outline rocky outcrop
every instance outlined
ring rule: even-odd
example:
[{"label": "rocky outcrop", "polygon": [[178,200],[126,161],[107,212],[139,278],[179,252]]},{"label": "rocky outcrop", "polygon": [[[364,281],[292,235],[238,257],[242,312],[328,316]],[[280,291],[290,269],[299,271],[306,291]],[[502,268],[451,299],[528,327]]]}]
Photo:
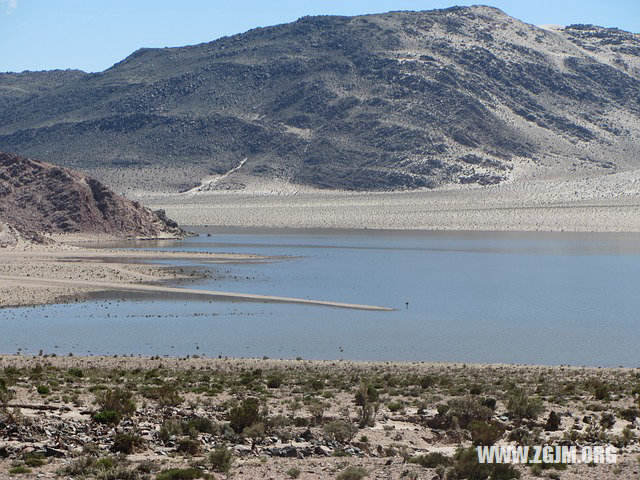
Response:
[{"label": "rocky outcrop", "polygon": [[0,243],[11,244],[22,238],[29,240],[42,240],[41,234],[97,234],[121,237],[171,237],[182,236],[184,232],[164,215],[153,212],[139,204],[116,194],[98,181],[82,173],[47,163],[30,160],[20,156],[0,152]]}]

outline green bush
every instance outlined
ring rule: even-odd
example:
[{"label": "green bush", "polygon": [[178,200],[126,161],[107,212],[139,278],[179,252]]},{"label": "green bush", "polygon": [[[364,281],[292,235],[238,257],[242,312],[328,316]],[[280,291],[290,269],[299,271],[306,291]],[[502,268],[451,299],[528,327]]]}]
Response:
[{"label": "green bush", "polygon": [[610,387],[606,384],[598,380],[594,382],[594,395],[596,400],[604,400],[609,398],[610,394]]},{"label": "green bush", "polygon": [[337,476],[337,480],[360,480],[367,476],[368,474],[367,470],[361,467],[357,466],[348,466]]},{"label": "green bush", "polygon": [[114,442],[111,449],[114,452],[128,454],[132,453],[137,449],[142,446],[143,442],[142,438],[135,434],[131,434],[124,433],[120,434],[116,434],[114,437]]},{"label": "green bush", "polygon": [[186,427],[187,428],[183,430],[188,430],[192,428],[201,433],[207,433],[211,434],[215,433],[215,427],[213,423],[210,419],[202,417],[196,416],[187,421]]},{"label": "green bush", "polygon": [[295,467],[291,467],[286,471],[286,475],[290,478],[292,479],[296,479],[300,476],[301,472],[301,471],[299,468]]},{"label": "green bush", "polygon": [[8,473],[11,475],[27,474],[32,473],[30,469],[24,466],[17,466],[9,469]]},{"label": "green bush", "polygon": [[46,385],[39,385],[36,387],[37,393],[43,396],[51,394],[50,393],[50,387],[49,387]]},{"label": "green bush", "polygon": [[118,412],[111,410],[107,410],[105,411],[101,411],[94,413],[92,418],[96,423],[117,425],[122,420],[121,416]]},{"label": "green bush", "polygon": [[323,430],[326,435],[335,441],[341,444],[347,444],[356,436],[358,429],[351,421],[337,420],[332,420],[324,426]]},{"label": "green bush", "polygon": [[42,466],[46,463],[45,461],[45,457],[43,453],[35,452],[31,452],[26,454],[24,460],[25,465],[33,468]]},{"label": "green bush", "polygon": [[464,429],[467,429],[470,423],[475,420],[486,421],[490,420],[493,415],[493,411],[489,408],[483,405],[477,397],[473,396],[467,396],[460,398],[454,399],[449,402],[449,408],[446,414],[451,418],[455,417],[458,421],[459,426]]},{"label": "green bush", "polygon": [[199,442],[190,438],[182,438],[177,442],[176,450],[181,453],[188,455],[195,455],[199,452],[200,448]]},{"label": "green bush", "polygon": [[188,468],[184,469],[172,469],[166,470],[160,473],[156,476],[156,480],[192,480],[204,477],[203,472],[196,468]]},{"label": "green bush", "polygon": [[221,446],[209,454],[208,461],[211,466],[212,470],[221,473],[227,474],[229,471],[233,462],[233,456],[231,451],[225,446]]},{"label": "green bush", "polygon": [[241,434],[245,428],[249,427],[254,424],[258,423],[262,420],[262,416],[260,412],[260,402],[258,398],[251,397],[244,400],[238,405],[235,406],[230,409],[228,417],[229,423],[231,427],[236,433]]},{"label": "green bush", "polygon": [[101,411],[111,411],[116,412],[123,417],[127,417],[133,415],[136,410],[136,405],[133,399],[133,393],[117,388],[102,391],[96,394],[96,401],[99,406]]},{"label": "green bush", "polygon": [[451,465],[451,459],[443,454],[439,452],[432,452],[424,455],[417,456],[410,458],[409,462],[420,465],[426,468],[435,468],[441,465],[445,467]]},{"label": "green bush", "polygon": [[275,373],[268,377],[267,382],[266,384],[268,388],[275,389],[280,388],[283,383],[284,380],[282,375],[278,373]]},{"label": "green bush", "polygon": [[520,478],[521,474],[516,468],[508,464],[480,464],[478,460],[478,455],[475,447],[465,448],[459,448],[454,457],[452,467],[447,471],[446,480],[464,480],[468,479],[475,480],[484,480],[490,478],[493,480],[510,480]]},{"label": "green bush", "polygon": [[502,436],[505,430],[503,426],[497,421],[491,421],[473,420],[468,427],[471,434],[473,446],[490,446],[495,444]]},{"label": "green bush", "polygon": [[522,391],[515,391],[509,398],[507,404],[508,411],[513,418],[521,422],[523,419],[536,420],[543,410],[543,405],[541,399],[538,397],[531,396]]}]

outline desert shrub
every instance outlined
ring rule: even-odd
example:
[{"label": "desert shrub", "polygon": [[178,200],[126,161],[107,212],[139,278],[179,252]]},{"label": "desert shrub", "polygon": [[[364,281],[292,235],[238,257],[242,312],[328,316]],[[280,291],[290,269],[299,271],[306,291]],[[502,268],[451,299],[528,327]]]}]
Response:
[{"label": "desert shrub", "polygon": [[543,410],[543,405],[540,398],[528,395],[523,391],[516,391],[511,394],[508,400],[507,405],[508,410],[513,418],[521,422],[523,419],[536,420]]},{"label": "desert shrub", "polygon": [[145,396],[156,401],[160,407],[177,407],[183,403],[183,399],[174,385],[164,383],[161,385],[149,390],[145,394]]},{"label": "desert shrub", "polygon": [[561,424],[561,418],[559,414],[554,411],[551,411],[547,420],[544,427],[546,431],[556,431],[560,428]]},{"label": "desert shrub", "polygon": [[213,434],[216,429],[214,423],[210,419],[202,417],[196,416],[187,420],[185,427],[183,427],[183,430],[195,429],[197,432]]},{"label": "desert shrub", "polygon": [[393,413],[400,411],[404,408],[404,405],[400,402],[390,402],[387,405],[388,410]]},{"label": "desert shrub", "polygon": [[204,477],[203,473],[200,469],[194,468],[186,468],[184,469],[172,469],[166,470],[160,473],[156,476],[156,480],[192,480]]},{"label": "desert shrub", "polygon": [[514,466],[507,464],[479,464],[477,451],[475,447],[467,448],[460,447],[454,456],[452,466],[448,471],[446,477],[447,480],[461,480],[465,479],[478,480],[484,480],[490,478],[493,480],[508,480],[520,478],[520,473]]},{"label": "desert shrub", "polygon": [[70,375],[75,377],[80,378],[84,377],[84,371],[79,368],[72,367],[67,370],[67,371]]},{"label": "desert shrub", "polygon": [[616,419],[615,421],[615,416],[612,414],[607,412],[602,414],[600,421],[601,426],[605,429],[611,429],[615,425]]},{"label": "desert shrub", "polygon": [[324,380],[317,378],[313,378],[309,381],[309,385],[311,389],[317,392],[323,389],[325,385]]},{"label": "desert shrub", "polygon": [[129,454],[133,453],[134,451],[142,446],[143,442],[142,438],[135,434],[124,433],[120,434],[116,434],[113,439],[113,444],[111,448],[112,451],[120,453]]},{"label": "desert shrub", "polygon": [[471,434],[473,445],[480,446],[490,446],[495,444],[502,436],[505,430],[501,423],[494,421],[473,420],[468,427]]},{"label": "desert shrub", "polygon": [[283,375],[279,373],[273,373],[268,377],[267,382],[266,384],[268,388],[275,389],[279,388],[282,386],[284,379]]},{"label": "desert shrub", "polygon": [[36,388],[38,394],[43,395],[41,396],[49,395],[51,391],[49,386],[45,385],[38,385]]},{"label": "desert shrub", "polygon": [[609,398],[610,394],[610,386],[598,380],[593,382],[594,396],[596,400],[604,400]]},{"label": "desert shrub", "polygon": [[337,476],[337,480],[360,480],[367,476],[368,474],[367,470],[362,467],[356,466],[348,466]]},{"label": "desert shrub", "polygon": [[200,448],[199,442],[190,438],[182,438],[177,442],[176,450],[181,453],[188,455],[195,455],[199,452]]},{"label": "desert shrub", "polygon": [[469,424],[474,420],[487,421],[493,416],[493,411],[489,408],[483,405],[478,398],[466,396],[461,398],[454,399],[449,402],[448,416],[456,418],[460,427],[464,429],[468,428]]},{"label": "desert shrub", "polygon": [[356,392],[355,397],[355,402],[357,406],[363,406],[369,403],[373,403],[379,401],[379,393],[375,387],[371,384],[362,384]]},{"label": "desert shrub", "polygon": [[127,417],[133,415],[136,410],[136,405],[132,393],[118,388],[111,390],[106,390],[96,393],[96,402],[99,406],[101,411],[111,411],[116,412],[123,417]]},{"label": "desert shrub", "polygon": [[118,412],[111,410],[104,410],[106,411],[101,411],[94,413],[92,418],[96,423],[107,424],[117,424],[121,421],[122,417]]},{"label": "desert shrub", "polygon": [[233,456],[231,451],[225,446],[221,446],[209,454],[208,461],[211,467],[211,469],[217,472],[227,474],[231,467],[233,460]]},{"label": "desert shrub", "polygon": [[321,423],[323,418],[326,407],[325,402],[318,400],[313,400],[307,407],[307,408],[312,417],[314,422],[317,424]]},{"label": "desert shrub", "polygon": [[619,412],[621,418],[627,421],[632,423],[634,422],[636,418],[640,417],[640,411],[638,408],[632,407],[631,408],[623,409]]},{"label": "desert shrub", "polygon": [[451,464],[451,459],[443,454],[439,452],[432,452],[424,455],[416,456],[411,458],[408,462],[420,465],[426,468],[435,468],[441,465],[446,467]]},{"label": "desert shrub", "polygon": [[94,458],[90,456],[84,456],[75,460],[61,468],[59,472],[61,475],[65,475],[73,477],[84,476],[88,475],[92,466],[94,463]]},{"label": "desert shrub", "polygon": [[165,445],[170,441],[171,437],[182,435],[183,433],[182,423],[179,420],[169,419],[164,421],[160,429],[159,438]]},{"label": "desert shrub", "polygon": [[8,473],[11,475],[27,474],[32,473],[30,469],[24,466],[16,466],[9,469]]},{"label": "desert shrub", "polygon": [[418,381],[418,385],[423,389],[427,389],[435,385],[437,381],[436,377],[432,375],[425,375],[421,377],[420,377]]},{"label": "desert shrub", "polygon": [[262,421],[262,416],[260,412],[260,402],[258,398],[253,397],[245,399],[237,405],[231,408],[228,415],[229,424],[234,431],[239,434],[243,432],[245,428],[249,427],[255,423]]},{"label": "desert shrub", "polygon": [[324,426],[323,430],[326,435],[335,441],[341,444],[347,444],[354,438],[357,433],[358,429],[352,422],[343,420],[334,420],[329,422]]},{"label": "desert shrub", "polygon": [[482,386],[478,384],[471,385],[469,392],[472,395],[480,395],[482,392]]},{"label": "desert shrub", "polygon": [[24,462],[26,466],[34,468],[42,466],[46,463],[44,454],[39,452],[31,452],[26,454],[24,458]]},{"label": "desert shrub", "polygon": [[262,422],[258,422],[244,429],[243,434],[246,437],[252,439],[252,446],[254,449],[258,441],[262,440],[265,436],[265,426]]},{"label": "desert shrub", "polygon": [[494,398],[486,398],[482,400],[481,404],[495,411],[497,400]]},{"label": "desert shrub", "polygon": [[379,408],[379,393],[373,385],[369,384],[362,384],[357,391],[355,395],[355,402],[358,407],[360,407],[358,413],[358,423],[361,428],[374,425],[376,416]]},{"label": "desert shrub", "polygon": [[301,471],[299,468],[295,467],[291,467],[286,471],[286,475],[290,478],[292,479],[296,479],[300,476],[301,472]]},{"label": "desert shrub", "polygon": [[6,379],[0,378],[0,410],[4,411],[6,412],[10,401],[13,399],[13,392],[8,388]]}]

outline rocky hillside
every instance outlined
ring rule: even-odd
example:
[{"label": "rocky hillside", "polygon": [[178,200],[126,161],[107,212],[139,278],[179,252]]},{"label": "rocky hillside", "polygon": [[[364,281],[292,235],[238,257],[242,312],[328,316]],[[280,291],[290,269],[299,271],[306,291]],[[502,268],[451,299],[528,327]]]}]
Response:
[{"label": "rocky hillside", "polygon": [[82,173],[50,164],[0,152],[0,244],[11,243],[17,239],[40,240],[42,234],[54,233],[101,234],[125,237],[176,237],[183,233],[174,222],[167,219],[162,212],[155,213],[137,203],[115,194],[98,181]]},{"label": "rocky hillside", "polygon": [[194,46],[159,49],[141,49],[102,73],[86,74],[74,70],[0,75],[0,148],[47,160],[64,159],[64,164],[87,171],[120,190],[187,190],[204,181],[204,189],[241,188],[250,181],[272,179],[316,187],[358,190],[377,190],[430,187],[451,183],[490,184],[516,177],[591,174],[638,168],[640,160],[640,35],[580,24],[563,28],[537,28],[489,7],[459,7],[442,10],[392,13],[352,17],[305,17],[293,23],[264,28]]}]

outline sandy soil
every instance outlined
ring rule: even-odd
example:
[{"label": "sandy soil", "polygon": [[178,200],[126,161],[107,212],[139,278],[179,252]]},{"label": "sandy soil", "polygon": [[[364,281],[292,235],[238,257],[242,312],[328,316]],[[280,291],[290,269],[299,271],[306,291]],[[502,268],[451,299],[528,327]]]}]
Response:
[{"label": "sandy soil", "polygon": [[513,181],[496,186],[478,187],[464,187],[458,186],[422,191],[367,193],[316,190],[277,183],[248,184],[245,190],[224,192],[203,192],[175,194],[150,194],[138,193],[137,198],[151,208],[164,208],[170,217],[183,224],[192,225],[292,228],[355,228],[511,231],[575,231],[598,232],[640,231],[640,170],[593,177],[583,177],[523,180],[525,171]]},{"label": "sandy soil", "polygon": [[246,301],[297,303],[344,308],[371,310],[390,310],[384,307],[288,297],[269,296],[188,288],[179,288],[157,285],[162,281],[178,279],[196,275],[178,267],[169,267],[137,262],[156,262],[162,260],[191,261],[195,260],[208,264],[239,263],[272,261],[276,259],[252,255],[181,252],[125,251],[121,250],[89,249],[60,244],[38,246],[22,242],[15,246],[0,249],[0,307],[32,305],[54,303],[81,298],[88,293],[102,291],[129,291],[164,294],[186,298],[202,297],[207,298],[229,298]]}]

